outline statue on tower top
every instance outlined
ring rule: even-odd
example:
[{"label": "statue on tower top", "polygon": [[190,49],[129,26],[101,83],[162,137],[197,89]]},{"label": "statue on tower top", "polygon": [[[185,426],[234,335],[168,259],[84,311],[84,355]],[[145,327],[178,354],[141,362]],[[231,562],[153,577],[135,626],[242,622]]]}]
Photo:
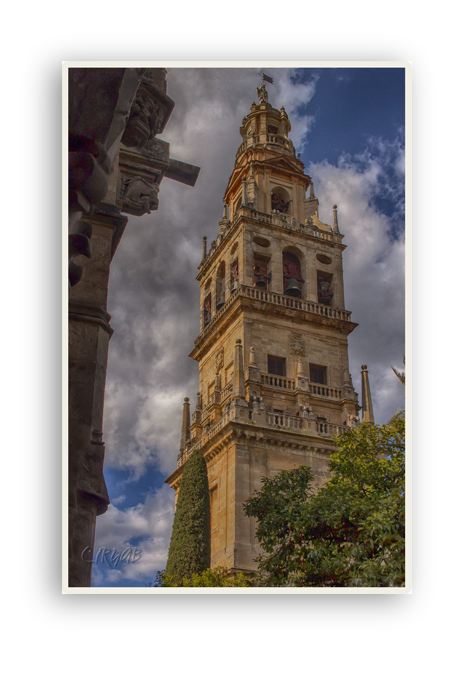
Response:
[{"label": "statue on tower top", "polygon": [[257,87],[257,94],[261,104],[264,103],[268,103],[268,94],[265,85],[264,81],[261,87]]}]

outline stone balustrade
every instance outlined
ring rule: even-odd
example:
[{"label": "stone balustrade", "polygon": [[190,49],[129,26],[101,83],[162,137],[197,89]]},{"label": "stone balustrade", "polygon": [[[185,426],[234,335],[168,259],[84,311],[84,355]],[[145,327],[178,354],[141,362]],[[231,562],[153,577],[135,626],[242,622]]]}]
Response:
[{"label": "stone balustrade", "polygon": [[270,426],[274,426],[278,428],[297,430],[303,429],[303,419],[298,417],[285,414],[281,414],[273,412],[267,412],[266,416],[267,418],[267,424]]},{"label": "stone balustrade", "polygon": [[342,434],[347,431],[351,429],[350,427],[336,424],[330,423],[326,421],[316,421],[316,431],[318,435],[328,435],[332,437],[337,434]]},{"label": "stone balustrade", "polygon": [[221,399],[221,404],[223,404],[227,398],[231,396],[231,393],[233,385],[231,381],[221,390],[221,394],[220,401]]},{"label": "stone balustrade", "polygon": [[286,389],[287,390],[295,390],[295,380],[280,376],[269,374],[261,374],[261,381],[262,385]]},{"label": "stone balustrade", "polygon": [[325,316],[331,318],[347,321],[351,321],[351,312],[300,298],[291,297],[287,295],[283,295],[253,287],[245,286],[240,286],[240,295],[255,299],[259,299],[263,302],[300,310],[313,314]]},{"label": "stone balustrade", "polygon": [[331,399],[339,400],[343,398],[342,389],[334,388],[320,384],[314,383],[309,383],[309,390],[311,395],[321,397],[325,397]]},{"label": "stone balustrade", "polygon": [[[241,419],[236,416],[236,408],[232,406],[225,411],[221,419],[212,427],[205,432],[201,439],[194,444],[186,446],[182,454],[180,454],[177,460],[177,466],[181,467],[195,450],[202,449],[211,440],[232,420],[239,424],[245,425],[248,427],[255,427],[261,430],[262,428],[279,431],[296,432],[312,437],[326,437],[331,440],[336,434],[342,434],[350,430],[350,427],[324,421],[304,419],[300,417],[282,413],[270,412],[265,412],[265,418],[262,422],[245,419]],[[248,415],[252,416],[252,412]]]},{"label": "stone balustrade", "polygon": [[238,296],[243,296],[279,306],[283,306],[334,319],[351,322],[351,312],[308,300],[279,294],[253,287],[242,285],[231,292],[229,297],[223,305],[215,314],[210,321],[201,332],[195,341],[195,345],[198,345],[204,336],[228,309]]}]

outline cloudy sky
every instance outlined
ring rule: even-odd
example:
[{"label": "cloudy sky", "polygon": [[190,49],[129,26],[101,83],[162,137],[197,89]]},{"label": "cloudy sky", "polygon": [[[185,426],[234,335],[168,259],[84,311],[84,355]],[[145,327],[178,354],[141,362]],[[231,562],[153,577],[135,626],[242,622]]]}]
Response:
[{"label": "cloudy sky", "polygon": [[[202,252],[202,236],[215,239],[223,210],[223,197],[241,138],[238,130],[256,95],[261,70],[256,68],[230,69],[168,69],[168,93],[177,104],[162,137],[171,144],[171,157],[202,167],[196,186],[192,188],[166,179],[161,186],[159,210],[142,218],[131,217],[112,264],[108,307],[115,332],[110,345],[104,424],[106,448],[105,475],[111,501],[108,511],[97,519],[95,553],[102,547],[120,550],[136,545],[142,554],[136,563],[122,563],[113,568],[105,561],[93,565],[93,586],[142,586],[152,580],[157,570],[165,567],[174,510],[174,492],[162,482],[176,468],[183,398],[189,395],[193,410],[198,386],[197,363],[187,358],[199,327],[199,299],[196,275]],[[402,367],[404,344],[404,68],[277,69],[267,69],[275,84],[268,85],[269,101],[276,107],[284,106],[292,124],[291,137],[312,180],[320,203],[320,220],[332,224],[332,206],[337,203],[340,229],[345,236],[344,268],[345,304],[359,326],[349,338],[349,354],[354,387],[360,395],[360,365],[368,364],[376,422],[386,422],[397,409],[404,407],[404,390],[389,366]]]}]

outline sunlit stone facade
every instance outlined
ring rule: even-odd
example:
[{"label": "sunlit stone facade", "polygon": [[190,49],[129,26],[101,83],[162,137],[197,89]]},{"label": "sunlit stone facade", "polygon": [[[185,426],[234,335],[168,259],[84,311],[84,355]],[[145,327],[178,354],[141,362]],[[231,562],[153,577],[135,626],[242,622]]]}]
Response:
[{"label": "sunlit stone facade", "polygon": [[328,478],[328,458],[335,449],[333,436],[358,423],[359,405],[349,371],[348,336],[356,326],[344,304],[342,254],[345,249],[334,205],[332,226],[319,221],[318,202],[310,179],[288,135],[291,128],[285,109],[278,110],[269,105],[264,85],[258,90],[260,100],[243,120],[241,131],[242,140],[224,198],[225,206],[217,238],[208,249],[204,239],[203,257],[197,278],[200,285],[200,331],[190,356],[199,363],[199,391],[194,412],[190,418],[188,399],[185,403],[177,470],[166,480],[177,492],[186,460],[194,449],[201,449],[207,462],[211,502],[211,563],[247,573],[256,569],[254,558],[261,552],[255,537],[255,521],[244,516],[243,502],[262,485],[261,479],[304,464],[312,466],[318,487]]}]

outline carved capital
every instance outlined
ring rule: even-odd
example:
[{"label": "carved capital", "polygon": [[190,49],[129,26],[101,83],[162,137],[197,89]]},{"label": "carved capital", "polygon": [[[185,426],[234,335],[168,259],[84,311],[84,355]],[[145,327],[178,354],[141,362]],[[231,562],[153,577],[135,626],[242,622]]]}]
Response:
[{"label": "carved capital", "polygon": [[224,350],[223,348],[217,352],[216,357],[216,370],[217,372],[223,368],[224,362]]}]

